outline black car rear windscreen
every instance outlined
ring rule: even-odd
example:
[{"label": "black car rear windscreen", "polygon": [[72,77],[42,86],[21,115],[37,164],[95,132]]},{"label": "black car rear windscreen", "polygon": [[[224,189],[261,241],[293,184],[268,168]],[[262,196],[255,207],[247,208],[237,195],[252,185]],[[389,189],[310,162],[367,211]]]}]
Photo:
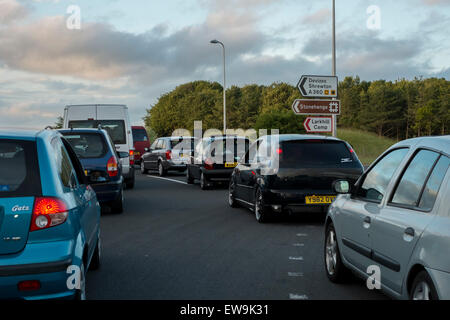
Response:
[{"label": "black car rear windscreen", "polygon": [[281,143],[280,160],[280,167],[295,168],[325,166],[334,166],[354,167],[358,166],[356,159],[348,147],[344,142],[338,141],[314,140],[297,140],[295,141],[286,141]]}]

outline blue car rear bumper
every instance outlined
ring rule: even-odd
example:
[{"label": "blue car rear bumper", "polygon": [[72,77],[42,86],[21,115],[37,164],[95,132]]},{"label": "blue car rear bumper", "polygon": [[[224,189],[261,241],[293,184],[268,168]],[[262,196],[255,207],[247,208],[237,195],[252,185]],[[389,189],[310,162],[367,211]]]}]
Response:
[{"label": "blue car rear bumper", "polygon": [[[67,281],[72,274],[67,272],[68,267],[73,264],[80,265],[80,259],[75,257],[75,245],[74,241],[68,240],[66,241],[58,241],[50,243],[37,243],[27,244],[23,251],[17,254],[0,256],[0,299],[23,299],[28,300],[72,298],[76,292],[68,288]],[[32,291],[19,291],[18,284],[23,281],[30,281],[35,280],[40,281],[40,288]]]}]

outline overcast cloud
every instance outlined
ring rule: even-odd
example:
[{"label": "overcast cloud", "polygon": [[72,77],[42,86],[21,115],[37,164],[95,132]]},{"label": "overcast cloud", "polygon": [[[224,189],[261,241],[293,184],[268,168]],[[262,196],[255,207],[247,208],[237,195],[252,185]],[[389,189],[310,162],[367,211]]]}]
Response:
[{"label": "overcast cloud", "polygon": [[[209,44],[209,40],[217,37],[227,45],[228,85],[265,84],[281,81],[295,84],[302,73],[329,74],[331,67],[331,41],[329,31],[329,18],[331,14],[326,1],[315,7],[299,6],[298,21],[278,21],[283,6],[295,6],[295,0],[199,0],[195,3],[205,11],[204,19],[173,30],[170,20],[149,26],[141,32],[131,32],[111,22],[83,20],[81,30],[67,30],[65,12],[59,14],[44,14],[37,12],[45,3],[36,1],[0,0],[0,126],[45,126],[53,123],[58,115],[62,115],[64,105],[72,103],[123,103],[129,105],[133,123],[140,123],[145,111],[162,94],[187,81],[200,80],[221,81],[221,47]],[[448,1],[419,0],[418,5],[432,11],[420,21],[415,21],[409,33],[385,34],[383,30],[371,31],[362,24],[357,27],[347,20],[340,25],[337,34],[339,76],[357,75],[366,80],[440,76],[449,78],[450,46],[443,39],[448,40],[449,14],[438,9],[447,7]],[[435,60],[436,49],[442,57]],[[364,8],[364,1],[354,1]],[[363,23],[367,12],[361,12]],[[292,30],[282,34],[278,30]]]}]

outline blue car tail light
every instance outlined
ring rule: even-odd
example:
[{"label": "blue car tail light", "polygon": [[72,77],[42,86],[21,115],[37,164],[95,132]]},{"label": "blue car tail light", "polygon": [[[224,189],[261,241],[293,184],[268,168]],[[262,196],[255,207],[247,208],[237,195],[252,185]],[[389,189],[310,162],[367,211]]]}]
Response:
[{"label": "blue car tail light", "polygon": [[35,201],[30,229],[30,232],[44,229],[52,227],[59,225],[63,223],[67,220],[68,213],[67,206],[64,201],[60,199],[51,197],[38,197]]}]

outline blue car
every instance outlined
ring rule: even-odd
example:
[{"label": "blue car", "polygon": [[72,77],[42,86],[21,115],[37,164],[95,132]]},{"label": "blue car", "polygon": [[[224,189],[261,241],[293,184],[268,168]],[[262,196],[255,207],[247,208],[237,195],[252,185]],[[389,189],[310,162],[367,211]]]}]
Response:
[{"label": "blue car", "polygon": [[122,168],[120,164],[120,157],[130,157],[127,152],[117,153],[114,145],[107,131],[102,129],[70,129],[66,130],[59,130],[70,144],[77,155],[85,171],[85,175],[88,177],[89,183],[97,194],[97,199],[102,207],[109,207],[114,213],[123,213],[123,198],[124,180],[122,174]]},{"label": "blue car", "polygon": [[100,238],[100,207],[94,191],[88,184],[80,162],[67,140],[54,130],[33,131],[0,131],[0,299],[24,299],[28,300],[72,298],[85,300],[86,284],[85,275],[88,269],[97,269],[100,264],[101,243]]}]

